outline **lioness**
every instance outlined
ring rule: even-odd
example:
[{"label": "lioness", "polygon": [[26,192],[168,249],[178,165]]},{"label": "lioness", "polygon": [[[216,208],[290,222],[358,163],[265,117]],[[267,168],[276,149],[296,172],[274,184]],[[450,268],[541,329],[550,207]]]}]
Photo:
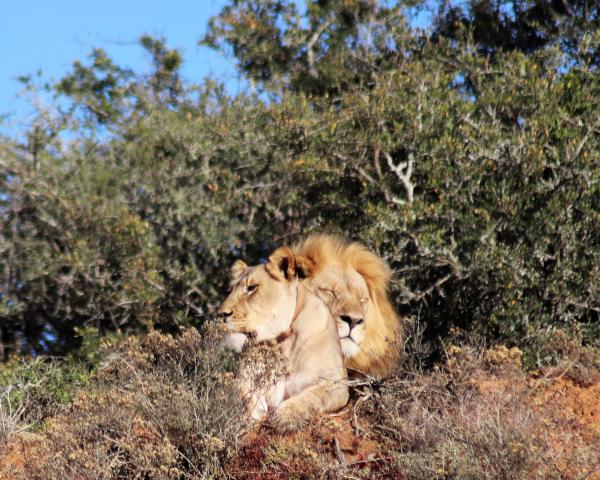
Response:
[{"label": "lioness", "polygon": [[238,334],[243,334],[258,343],[276,339],[280,343],[288,362],[289,376],[281,379],[264,397],[269,416],[268,422],[280,430],[287,431],[299,428],[315,413],[336,411],[348,402],[347,374],[344,365],[335,320],[323,302],[299,281],[303,259],[297,258],[289,248],[281,247],[272,254],[265,265],[249,266],[239,259],[232,268],[232,291],[219,308],[219,312],[224,319],[227,330],[232,333],[230,343],[244,344]]},{"label": "lioness", "polygon": [[401,325],[400,320],[390,302],[387,293],[392,272],[384,261],[361,244],[356,242],[349,243],[335,236],[322,234],[310,236],[292,248],[294,253],[305,260],[304,269],[315,292],[328,306],[336,321],[346,366],[353,374],[367,374],[382,378],[389,376],[397,364],[401,349]]},{"label": "lioness", "polygon": [[[283,380],[289,376],[287,357],[281,345],[274,340],[267,342],[257,342],[247,338],[245,334],[228,333],[225,338],[225,345],[231,347],[232,338],[239,344],[232,348],[241,353],[236,374],[236,384],[242,396],[242,400],[246,407],[247,414],[252,421],[261,421],[265,419],[273,405],[281,403]],[[241,337],[243,337],[242,343],[238,343]]]}]

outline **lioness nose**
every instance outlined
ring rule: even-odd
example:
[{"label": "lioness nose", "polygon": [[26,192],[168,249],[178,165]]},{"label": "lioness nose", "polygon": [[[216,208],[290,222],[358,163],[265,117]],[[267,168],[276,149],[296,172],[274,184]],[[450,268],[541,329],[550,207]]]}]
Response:
[{"label": "lioness nose", "polygon": [[358,325],[359,325],[364,321],[363,318],[352,317],[347,315],[341,315],[340,317],[342,321],[347,322],[350,327],[350,329],[352,329]]}]

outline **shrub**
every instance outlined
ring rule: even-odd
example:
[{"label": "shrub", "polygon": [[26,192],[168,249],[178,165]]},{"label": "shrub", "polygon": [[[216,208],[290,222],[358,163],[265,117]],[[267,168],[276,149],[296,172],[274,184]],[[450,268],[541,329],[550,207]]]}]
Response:
[{"label": "shrub", "polygon": [[38,357],[30,360],[13,360],[0,368],[0,408],[16,423],[36,430],[40,429],[46,419],[56,414],[62,406],[70,403],[74,398],[78,389],[85,387],[88,383],[90,374],[88,368],[77,362],[63,362],[49,358]]},{"label": "shrub", "polygon": [[447,348],[445,361],[431,372],[414,374],[403,378],[399,377],[385,382],[378,391],[371,392],[371,401],[361,403],[361,409],[373,423],[375,431],[388,442],[389,462],[408,479],[433,478],[495,479],[565,478],[555,463],[560,456],[560,464],[576,466],[580,474],[586,474],[598,467],[591,449],[573,442],[569,451],[556,452],[547,435],[547,420],[532,405],[528,388],[518,360],[519,352],[500,347],[478,352],[473,347],[452,345]]},{"label": "shrub", "polygon": [[236,446],[237,439],[244,427],[242,416],[243,410],[227,370],[231,360],[215,339],[209,335],[201,336],[195,329],[189,329],[176,338],[152,332],[143,339],[129,338],[119,348],[109,347],[106,359],[87,388],[79,391],[73,402],[51,418],[37,440],[37,457],[23,467],[22,478],[66,479],[129,478],[168,479],[217,477],[224,476],[222,464]]},{"label": "shrub", "polygon": [[[5,139],[0,143],[1,164],[0,276],[4,279],[0,301],[1,355],[7,359],[11,351],[64,353],[79,347],[74,331],[89,325],[101,331],[142,332],[155,328],[174,333],[182,326],[203,323],[222,296],[229,264],[237,255],[259,262],[272,248],[312,232],[327,230],[363,241],[387,259],[397,275],[391,295],[401,312],[419,313],[429,340],[446,337],[455,326],[526,350],[525,361],[538,360],[533,351],[547,333],[577,325],[584,342],[597,345],[599,337],[600,253],[599,119],[596,108],[600,85],[595,53],[600,45],[599,34],[579,29],[568,48],[561,50],[563,27],[535,49],[483,47],[467,31],[450,37],[411,29],[402,5],[351,0],[342,4],[310,2],[304,14],[292,2],[246,1],[228,3],[204,40],[217,48],[228,47],[261,91],[230,96],[211,79],[198,86],[181,78],[181,55],[160,39],[140,39],[151,60],[151,72],[145,76],[114,64],[102,50],[94,50],[88,62],[76,62],[64,79],[49,88],[61,100],[40,112],[24,139]],[[310,51],[304,39],[314,38]]]}]

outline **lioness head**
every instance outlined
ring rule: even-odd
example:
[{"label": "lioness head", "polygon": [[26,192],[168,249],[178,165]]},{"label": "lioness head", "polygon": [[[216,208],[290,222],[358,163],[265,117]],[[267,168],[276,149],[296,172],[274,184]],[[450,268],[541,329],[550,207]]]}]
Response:
[{"label": "lioness head", "polygon": [[226,339],[226,343],[238,350],[236,345],[243,342],[237,334],[241,334],[251,337],[257,342],[275,339],[289,330],[292,322],[297,300],[298,277],[296,266],[296,257],[289,248],[283,247],[276,250],[269,258],[265,265],[249,266],[241,260],[236,261],[232,267],[230,284],[231,292],[219,308],[218,312],[225,321],[226,329],[229,333],[234,335]]},{"label": "lioness head", "polygon": [[386,295],[391,275],[391,271],[383,260],[358,242],[349,243],[337,237],[329,235],[313,235],[294,247],[294,252],[304,260],[304,270],[315,293],[326,303],[336,320],[346,367],[355,372],[382,377],[388,376],[396,364],[399,356],[401,336],[401,323]]}]

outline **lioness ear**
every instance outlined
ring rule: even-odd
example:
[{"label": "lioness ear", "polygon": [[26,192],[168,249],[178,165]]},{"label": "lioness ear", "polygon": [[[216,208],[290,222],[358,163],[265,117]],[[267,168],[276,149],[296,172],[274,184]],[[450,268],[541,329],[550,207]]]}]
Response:
[{"label": "lioness ear", "polygon": [[314,271],[315,265],[314,261],[308,257],[300,256],[296,256],[296,272],[299,278],[306,278],[311,277]]},{"label": "lioness ear", "polygon": [[291,280],[296,274],[296,267],[295,256],[289,247],[280,247],[271,254],[265,266],[268,273],[276,279],[281,281],[286,280]]},{"label": "lioness ear", "polygon": [[243,261],[239,259],[235,261],[230,270],[230,274],[231,278],[233,281],[237,280],[248,267],[248,265]]}]

